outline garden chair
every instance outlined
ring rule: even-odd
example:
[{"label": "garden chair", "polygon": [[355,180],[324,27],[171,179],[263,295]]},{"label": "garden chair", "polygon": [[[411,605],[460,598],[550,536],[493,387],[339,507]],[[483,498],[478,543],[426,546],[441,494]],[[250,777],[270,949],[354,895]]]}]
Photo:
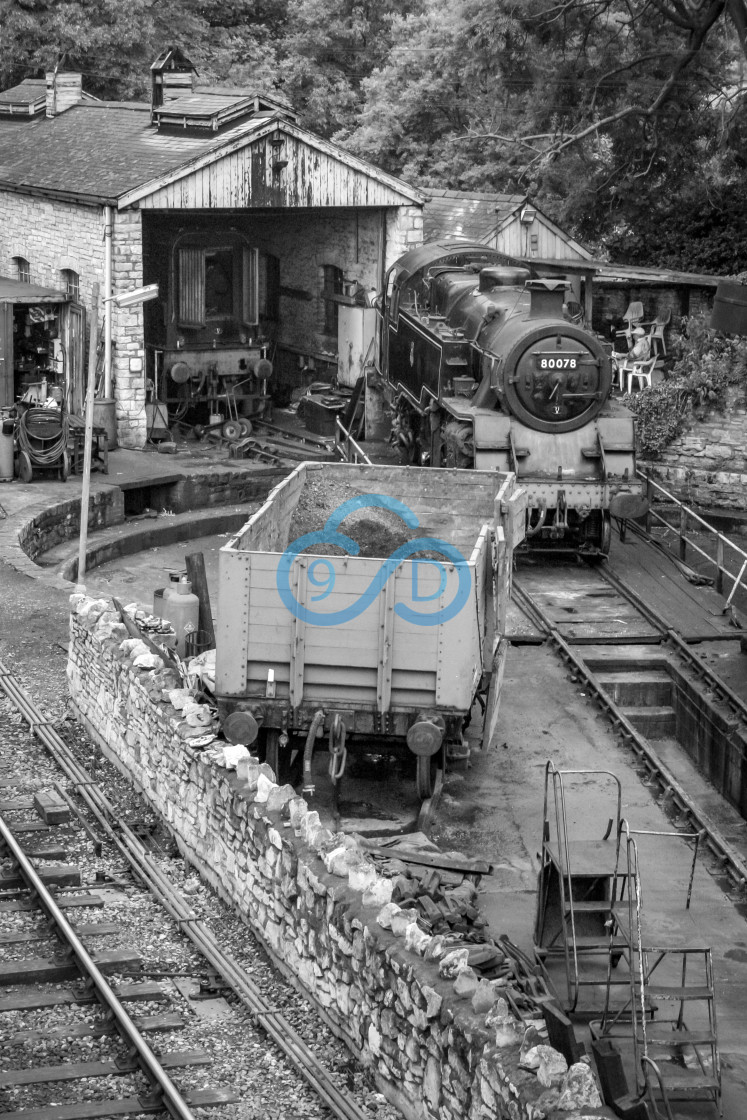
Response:
[{"label": "garden chair", "polygon": [[632,394],[633,380],[638,379],[638,389],[648,388],[652,388],[652,375],[657,362],[657,357],[655,355],[649,359],[630,362],[626,371],[627,381],[627,390],[628,394]]},{"label": "garden chair", "polygon": [[649,333],[649,339],[653,348],[653,353],[659,353],[659,343],[660,345],[660,351],[663,356],[667,354],[665,338],[665,330],[671,321],[672,313],[671,307],[664,312],[659,313],[655,320],[640,325],[650,328]]},{"label": "garden chair", "polygon": [[627,309],[622,318],[625,324],[625,330],[616,332],[616,337],[626,337],[629,349],[633,344],[633,336],[635,328],[639,326],[644,314],[642,301],[634,301],[629,304]]}]

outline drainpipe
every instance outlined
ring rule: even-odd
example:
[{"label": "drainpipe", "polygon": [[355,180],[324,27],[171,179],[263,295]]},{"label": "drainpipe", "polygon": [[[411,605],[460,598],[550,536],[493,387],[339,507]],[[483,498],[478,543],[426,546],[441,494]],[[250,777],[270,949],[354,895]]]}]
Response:
[{"label": "drainpipe", "polygon": [[113,211],[111,206],[106,206],[104,210],[105,218],[104,243],[104,385],[104,398],[110,399],[112,395],[112,299],[111,301],[113,283],[112,248],[113,220]]}]

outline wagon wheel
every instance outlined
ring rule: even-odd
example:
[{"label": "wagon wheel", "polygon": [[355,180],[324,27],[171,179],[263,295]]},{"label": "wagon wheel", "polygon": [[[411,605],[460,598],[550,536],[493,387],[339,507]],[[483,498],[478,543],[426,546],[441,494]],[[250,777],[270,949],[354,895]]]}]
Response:
[{"label": "wagon wheel", "polygon": [[30,457],[27,452],[21,450],[19,453],[19,476],[22,482],[27,483],[31,483],[33,476],[33,471]]},{"label": "wagon wheel", "polygon": [[446,754],[445,745],[432,756],[416,756],[417,767],[416,772],[416,787],[418,796],[422,801],[433,796],[438,768],[442,768],[445,773],[446,761]]},{"label": "wagon wheel", "polygon": [[238,421],[241,433],[241,438],[245,438],[251,435],[253,428],[250,420],[244,417],[240,417]]},{"label": "wagon wheel", "polygon": [[63,482],[67,481],[69,474],[70,463],[68,454],[66,450],[63,450],[62,455],[62,459],[60,469],[60,478]]},{"label": "wagon wheel", "polygon": [[242,433],[239,421],[233,420],[227,420],[222,424],[221,432],[224,438],[230,441],[235,441],[241,438]]}]

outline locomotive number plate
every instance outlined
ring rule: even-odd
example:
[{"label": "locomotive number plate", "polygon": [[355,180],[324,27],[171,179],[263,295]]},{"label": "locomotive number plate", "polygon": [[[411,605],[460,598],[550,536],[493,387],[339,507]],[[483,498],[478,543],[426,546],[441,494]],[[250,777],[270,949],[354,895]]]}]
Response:
[{"label": "locomotive number plate", "polygon": [[543,372],[556,371],[573,371],[579,368],[581,364],[582,356],[577,353],[561,352],[556,351],[552,352],[536,352],[534,355],[536,369]]}]

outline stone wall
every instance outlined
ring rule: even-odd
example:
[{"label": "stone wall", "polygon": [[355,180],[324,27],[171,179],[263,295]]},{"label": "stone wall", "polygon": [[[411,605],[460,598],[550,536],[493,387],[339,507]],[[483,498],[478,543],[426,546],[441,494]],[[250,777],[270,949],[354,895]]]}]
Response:
[{"label": "stone wall", "polygon": [[744,387],[735,386],[728,389],[726,412],[710,414],[705,420],[691,420],[686,430],[652,463],[639,462],[640,468],[652,470],[653,477],[687,504],[707,508],[747,511],[747,407]]},{"label": "stone wall", "polygon": [[280,969],[289,975],[361,1061],[371,1069],[380,1089],[411,1120],[539,1120],[580,1114],[581,1097],[569,1087],[579,1078],[585,1082],[584,1117],[613,1115],[600,1106],[589,1068],[581,1062],[567,1070],[563,1057],[546,1045],[535,1046],[538,1029],[515,1020],[500,993],[502,981],[479,981],[466,962],[467,950],[445,951],[441,939],[427,936],[417,925],[414,912],[391,903],[392,881],[382,878],[352,838],[330,833],[290,786],[278,787],[265,765],[252,781],[227,769],[230,749],[218,743],[207,751],[191,744],[206,726],[192,726],[170,702],[177,680],[168,668],[147,665],[107,603],[73,595],[68,676],[72,699],[80,720],[110,759],[132,780],[171,829],[183,853],[255,931]]},{"label": "stone wall", "polygon": [[[104,290],[104,209],[98,205],[85,205],[41,197],[28,197],[9,191],[0,191],[0,275],[17,276],[13,258],[20,256],[29,261],[32,283],[64,291],[62,270],[71,269],[79,275],[81,301],[90,317],[94,283],[98,283],[100,296]],[[119,441],[126,447],[143,447],[146,434],[142,307],[112,310],[114,346],[112,364]],[[112,250],[114,291],[125,291],[142,285],[141,217],[138,211],[115,213]],[[100,305],[99,320],[103,324],[103,311]]]}]

